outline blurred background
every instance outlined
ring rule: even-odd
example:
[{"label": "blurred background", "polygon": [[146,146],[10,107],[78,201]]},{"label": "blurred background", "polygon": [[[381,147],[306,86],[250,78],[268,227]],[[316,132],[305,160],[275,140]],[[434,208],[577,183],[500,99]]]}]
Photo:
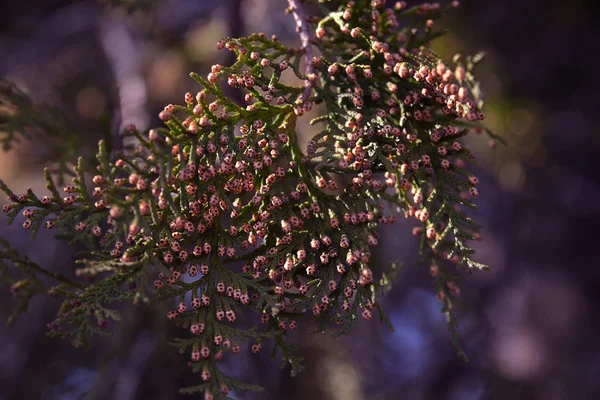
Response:
[{"label": "blurred background", "polygon": [[[478,71],[486,98],[487,125],[510,143],[490,151],[486,138],[477,138],[469,145],[478,151],[481,188],[479,219],[484,239],[477,243],[478,260],[493,266],[493,272],[474,274],[462,284],[464,305],[458,313],[459,331],[470,363],[458,359],[425,269],[416,265],[417,241],[404,221],[384,231],[377,256],[379,261],[398,260],[404,263],[395,286],[383,303],[396,330],[393,334],[377,323],[361,323],[352,335],[334,340],[327,335],[307,335],[311,327],[295,334],[306,358],[306,370],[294,379],[268,358],[268,352],[258,357],[248,351],[223,364],[232,374],[267,388],[264,393],[233,393],[236,399],[392,400],[397,399],[538,399],[551,400],[600,398],[600,267],[595,249],[600,239],[596,229],[600,220],[600,185],[592,159],[600,153],[599,119],[594,117],[598,96],[596,52],[600,28],[592,12],[594,1],[523,0],[518,2],[466,1],[440,24],[452,31],[434,46],[445,58],[485,50],[489,55]],[[184,92],[198,90],[187,74],[192,70],[205,75],[213,63],[230,63],[227,52],[216,53],[214,43],[223,36],[237,36],[259,31],[277,35],[288,44],[296,41],[292,20],[282,12],[288,2],[281,0],[122,0],[127,5],[136,2],[134,12],[124,7],[110,7],[97,0],[31,0],[4,2],[0,5],[0,77],[9,79],[40,104],[59,109],[68,121],[64,130],[78,133],[76,155],[93,155],[99,138],[115,136],[128,123],[144,129],[161,124],[156,115],[167,103],[182,103]],[[125,308],[122,323],[112,326],[113,338],[93,341],[88,351],[76,350],[66,341],[45,337],[46,324],[53,319],[58,303],[50,298],[33,300],[28,311],[11,329],[0,323],[0,400],[27,399],[76,399],[91,388],[96,399],[179,399],[178,388],[198,382],[186,365],[186,356],[166,344],[177,330],[150,307]],[[43,192],[42,166],[55,160],[52,149],[36,140],[22,142],[9,152],[0,152],[0,177],[18,193],[30,187]],[[34,260],[68,274],[74,267],[75,250],[42,231],[34,245],[18,222],[9,227],[1,219],[0,235]],[[0,292],[0,320],[9,316],[10,292]]]}]

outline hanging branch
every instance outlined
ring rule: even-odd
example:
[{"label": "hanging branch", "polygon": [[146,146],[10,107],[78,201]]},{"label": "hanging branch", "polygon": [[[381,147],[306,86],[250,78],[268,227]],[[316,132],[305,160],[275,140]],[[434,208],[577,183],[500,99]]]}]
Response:
[{"label": "hanging branch", "polygon": [[[10,223],[22,214],[24,228],[34,234],[41,228],[57,230],[61,239],[85,244],[90,252],[77,261],[76,275],[91,278],[80,287],[61,276],[52,276],[66,283],[52,292],[65,298],[56,319],[49,324],[51,336],[69,337],[75,346],[83,345],[91,334],[103,334],[108,319],[119,320],[118,312],[107,307],[114,302],[170,301],[167,318],[188,331],[171,344],[190,356],[190,368],[202,381],[182,393],[204,393],[205,400],[226,398],[231,389],[260,390],[257,386],[238,381],[221,370],[219,360],[239,353],[245,341],[254,354],[270,343],[273,356],[294,375],[302,370],[302,358],[290,343],[288,333],[312,319],[319,332],[332,331],[333,335],[346,334],[360,319],[371,320],[376,312],[385,327],[393,329],[378,300],[391,289],[399,264],[384,268],[372,262],[372,253],[380,242],[379,227],[403,217],[412,221],[422,263],[427,266],[455,345],[459,345],[453,308],[460,294],[458,266],[474,273],[488,267],[475,261],[470,241],[478,238],[478,227],[470,215],[476,208],[478,179],[467,170],[467,160],[476,156],[462,141],[463,136],[484,131],[481,95],[473,74],[474,62],[444,62],[429,46],[442,32],[435,30],[435,20],[443,14],[437,2],[408,9],[402,1],[387,9],[383,0],[354,0],[315,21],[317,41],[313,41],[299,0],[288,0],[302,43],[302,53],[262,34],[220,40],[216,48],[230,50],[236,60],[229,66],[213,65],[207,78],[191,73],[200,91],[185,93],[183,105],[168,104],[158,115],[165,127],[141,133],[132,127],[128,134],[139,142],[113,155],[101,141],[97,157],[97,175],[89,181],[83,170],[83,159],[76,165],[74,183],[58,188],[50,171],[46,172],[48,195],[15,194],[0,180],[0,186],[12,203],[2,207]],[[311,123],[322,129],[302,149],[298,140],[297,123],[316,104],[322,104]],[[25,297],[37,292],[37,281],[10,281],[12,291]],[[288,69],[305,82],[304,86],[286,84],[281,74]],[[240,323],[239,315],[257,313],[262,324]],[[236,92],[245,103],[239,106],[228,92]],[[28,273],[48,273],[25,263]],[[306,59],[306,72],[300,72],[301,59]],[[312,45],[321,55],[313,58]],[[9,269],[0,264],[2,275]]]}]

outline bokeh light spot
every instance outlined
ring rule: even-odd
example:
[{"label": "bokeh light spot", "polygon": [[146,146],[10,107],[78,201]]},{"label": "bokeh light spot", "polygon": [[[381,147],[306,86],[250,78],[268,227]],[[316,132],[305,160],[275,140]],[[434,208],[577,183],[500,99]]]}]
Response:
[{"label": "bokeh light spot", "polygon": [[529,110],[521,108],[515,108],[508,113],[506,117],[506,123],[509,130],[514,133],[518,135],[523,135],[529,132],[532,127],[533,123],[533,115]]},{"label": "bokeh light spot", "polygon": [[541,372],[545,358],[545,351],[539,335],[528,329],[513,330],[510,335],[504,335],[493,339],[493,358],[496,366],[500,373],[511,379],[518,380],[527,380],[535,377]]},{"label": "bokeh light spot", "polygon": [[507,189],[517,191],[521,189],[525,183],[526,179],[526,173],[524,168],[522,164],[518,161],[514,160],[515,161],[509,161],[501,165],[498,172],[499,181],[502,186]]},{"label": "bokeh light spot", "polygon": [[79,114],[85,118],[99,118],[105,113],[106,109],[107,100],[105,96],[98,88],[92,87],[86,87],[79,91],[76,96],[76,107]]}]

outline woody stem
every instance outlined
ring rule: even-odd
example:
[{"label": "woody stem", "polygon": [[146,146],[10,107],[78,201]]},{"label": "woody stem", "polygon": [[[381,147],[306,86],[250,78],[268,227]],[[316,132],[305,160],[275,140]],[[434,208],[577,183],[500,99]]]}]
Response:
[{"label": "woody stem", "polygon": [[[299,0],[288,0],[289,8],[296,22],[296,31],[298,32],[301,42],[301,47],[304,53],[306,65],[305,73],[306,77],[310,74],[314,73],[314,66],[312,61],[313,57],[311,42],[312,39],[304,10]],[[309,97],[312,91],[313,83],[310,79],[306,79],[305,84],[305,88],[301,97],[301,98],[303,104]]]}]

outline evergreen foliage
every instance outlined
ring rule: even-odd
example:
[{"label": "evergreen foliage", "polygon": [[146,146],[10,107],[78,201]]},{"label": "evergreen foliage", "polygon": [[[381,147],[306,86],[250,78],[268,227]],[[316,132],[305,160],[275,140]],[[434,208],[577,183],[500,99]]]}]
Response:
[{"label": "evergreen foliage", "polygon": [[[65,299],[54,321],[49,323],[50,335],[70,338],[74,345],[83,345],[91,334],[104,334],[107,321],[120,319],[112,303],[166,301],[176,306],[165,316],[188,331],[172,343],[182,353],[190,353],[192,370],[199,375],[200,385],[181,390],[185,393],[203,393],[206,399],[225,398],[231,389],[261,389],[233,379],[219,369],[219,360],[241,351],[241,345],[247,342],[255,353],[271,342],[273,355],[294,374],[302,370],[301,358],[286,339],[301,320],[312,319],[318,332],[333,329],[334,335],[345,334],[360,318],[370,320],[374,312],[391,329],[377,298],[389,290],[399,265],[378,268],[370,263],[371,249],[379,243],[378,225],[394,223],[399,218],[415,218],[421,225],[412,232],[420,238],[420,257],[429,270],[455,343],[456,338],[453,308],[459,293],[457,265],[471,272],[488,268],[474,260],[469,242],[478,237],[477,226],[465,210],[476,210],[477,180],[466,168],[475,155],[460,142],[464,136],[484,131],[481,92],[472,72],[482,55],[444,62],[429,46],[441,33],[433,24],[443,13],[438,3],[407,8],[403,1],[386,10],[383,0],[355,0],[332,11],[319,4],[323,17],[308,17],[299,1],[288,0],[301,40],[301,48],[285,46],[276,38],[260,34],[220,40],[216,47],[234,52],[237,60],[230,66],[214,65],[206,78],[192,72],[199,91],[185,94],[183,105],[168,105],[159,115],[166,127],[140,132],[133,126],[124,133],[138,140],[113,155],[101,141],[97,157],[97,171],[90,175],[83,158],[73,168],[73,183],[59,188],[50,169],[45,171],[48,195],[15,194],[0,180],[0,187],[13,203],[3,207],[10,223],[21,213],[33,235],[41,228],[58,230],[60,239],[81,243],[90,251],[78,261],[73,280],[46,270],[0,243],[0,276],[18,300],[12,323],[32,296],[46,292]],[[297,141],[296,122],[310,113],[317,115],[310,122],[321,130],[303,150]],[[247,104],[241,106],[224,93],[226,85],[242,92]],[[40,119],[42,131],[51,130],[54,119]],[[45,287],[41,276],[53,278],[57,286]],[[293,74],[302,85],[291,85],[285,75]]]},{"label": "evergreen foliage", "polygon": [[57,160],[51,172],[57,177],[60,184],[64,183],[65,175],[75,176],[69,165],[76,157],[82,148],[81,138],[76,134],[75,130],[59,110],[38,105],[27,95],[12,83],[0,78],[0,144],[3,151],[8,151],[22,140],[35,140],[42,143],[50,159]]}]

